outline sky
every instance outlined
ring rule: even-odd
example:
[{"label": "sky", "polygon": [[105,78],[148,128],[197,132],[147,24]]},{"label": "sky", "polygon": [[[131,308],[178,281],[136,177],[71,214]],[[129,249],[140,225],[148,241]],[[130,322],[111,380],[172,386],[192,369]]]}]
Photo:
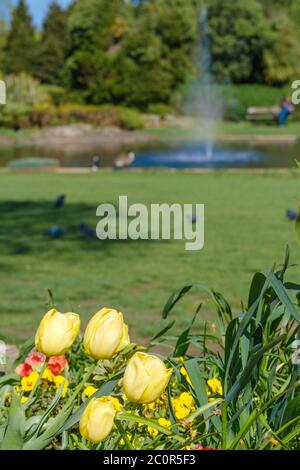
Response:
[{"label": "sky", "polygon": [[[43,21],[48,9],[51,2],[51,0],[26,0],[27,4],[28,5],[30,9],[30,13],[32,14],[35,25],[40,26],[42,25]],[[56,0],[62,7],[66,7],[70,4],[72,0]],[[16,4],[18,0],[13,0],[12,3]]]}]

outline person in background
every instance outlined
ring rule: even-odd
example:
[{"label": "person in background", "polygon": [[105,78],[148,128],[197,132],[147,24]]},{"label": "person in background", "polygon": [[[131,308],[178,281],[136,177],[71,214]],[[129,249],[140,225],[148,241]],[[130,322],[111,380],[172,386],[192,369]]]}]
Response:
[{"label": "person in background", "polygon": [[280,106],[280,110],[278,118],[279,124],[279,125],[284,126],[286,125],[287,121],[289,115],[293,112],[294,108],[290,97],[285,97],[281,103]]},{"label": "person in background", "polygon": [[93,172],[97,172],[99,170],[100,166],[100,157],[98,156],[93,156],[92,161],[92,170]]}]

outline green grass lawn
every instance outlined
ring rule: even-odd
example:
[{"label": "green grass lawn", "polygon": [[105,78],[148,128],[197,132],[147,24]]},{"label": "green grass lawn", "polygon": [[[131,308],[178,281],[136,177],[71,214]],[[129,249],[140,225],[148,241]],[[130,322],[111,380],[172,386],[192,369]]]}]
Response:
[{"label": "green grass lawn", "polygon": [[[47,289],[52,289],[57,304],[62,311],[73,309],[81,313],[84,321],[103,306],[112,306],[123,311],[136,338],[150,335],[159,321],[163,305],[172,291],[189,281],[201,281],[218,290],[238,309],[241,299],[245,301],[252,274],[258,269],[271,267],[273,263],[282,261],[286,244],[291,248],[293,262],[299,262],[299,246],[296,241],[292,223],[285,219],[286,207],[297,208],[300,196],[299,176],[296,171],[259,173],[246,172],[211,172],[202,174],[159,171],[139,172],[100,172],[96,174],[69,175],[61,174],[20,174],[0,173],[0,297],[1,337],[18,341],[27,337],[35,328],[42,314],[46,311]],[[182,241],[160,242],[111,242],[89,241],[82,238],[77,228],[81,220],[96,226],[96,207],[103,202],[117,203],[119,195],[128,195],[130,203],[139,202],[148,204],[157,202],[206,203],[205,248],[199,252],[186,252]],[[174,310],[180,325],[184,325],[202,297],[199,292],[194,291]],[[48,240],[44,233],[47,228],[56,224],[68,227],[68,233],[61,240]],[[59,211],[53,209],[53,201],[58,194],[67,194],[67,205]],[[295,267],[291,272],[291,280],[300,280],[300,267]],[[205,304],[203,317],[210,317],[210,306]]]},{"label": "green grass lawn", "polygon": [[[254,135],[263,136],[277,136],[279,135],[300,136],[300,122],[289,122],[286,126],[282,127],[276,125],[254,124],[246,121],[234,122],[222,121],[216,129],[216,133],[220,138],[224,136],[256,136]],[[201,124],[200,124],[190,128],[182,128],[174,126],[160,128],[146,129],[151,134],[159,137],[168,138],[179,138],[186,139],[199,138],[199,129],[201,129]]]}]

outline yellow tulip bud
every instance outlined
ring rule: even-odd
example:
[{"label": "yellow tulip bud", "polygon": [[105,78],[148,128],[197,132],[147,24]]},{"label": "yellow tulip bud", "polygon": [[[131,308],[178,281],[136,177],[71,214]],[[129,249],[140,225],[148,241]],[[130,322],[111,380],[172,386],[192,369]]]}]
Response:
[{"label": "yellow tulip bud", "polygon": [[37,331],[35,339],[35,344],[38,351],[48,356],[57,356],[64,355],[69,348],[71,347],[79,332],[80,328],[80,320],[79,315],[70,312],[63,314],[54,309],[53,309],[46,313],[41,322]]},{"label": "yellow tulip bud", "polygon": [[86,439],[93,443],[98,444],[107,438],[113,428],[115,415],[117,411],[115,406],[114,401],[111,397],[103,397],[99,398],[92,398],[81,416],[79,428],[80,430],[80,434]]},{"label": "yellow tulip bud", "polygon": [[126,347],[130,342],[128,334],[128,328],[124,321],[122,313],[112,309],[104,308],[97,313],[96,313],[87,326],[84,337],[84,346],[86,353],[97,360],[102,359],[110,359],[117,353]]},{"label": "yellow tulip bud", "polygon": [[172,369],[167,369],[163,361],[158,358],[158,357],[140,352],[137,352],[129,361],[124,374],[123,384],[124,392],[129,400],[135,403],[143,403],[145,404],[154,402],[163,394],[170,380],[172,373]]}]

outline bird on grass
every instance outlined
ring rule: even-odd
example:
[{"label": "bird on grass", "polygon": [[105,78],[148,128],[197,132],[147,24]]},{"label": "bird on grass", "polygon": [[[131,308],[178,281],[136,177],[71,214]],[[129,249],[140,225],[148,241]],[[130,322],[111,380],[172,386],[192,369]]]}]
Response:
[{"label": "bird on grass", "polygon": [[66,197],[65,195],[62,195],[58,197],[55,202],[55,208],[60,209],[58,208],[62,208],[65,205]]},{"label": "bird on grass", "polygon": [[46,235],[48,235],[50,238],[55,239],[62,237],[65,233],[67,231],[63,228],[58,226],[55,226],[51,227],[47,230]]},{"label": "bird on grass", "polygon": [[286,212],[286,217],[291,220],[293,221],[298,219],[298,213],[296,211],[289,209],[287,209]]},{"label": "bird on grass", "polygon": [[79,227],[81,234],[87,238],[92,238],[96,237],[96,230],[92,227],[91,227],[87,224],[82,222]]}]

